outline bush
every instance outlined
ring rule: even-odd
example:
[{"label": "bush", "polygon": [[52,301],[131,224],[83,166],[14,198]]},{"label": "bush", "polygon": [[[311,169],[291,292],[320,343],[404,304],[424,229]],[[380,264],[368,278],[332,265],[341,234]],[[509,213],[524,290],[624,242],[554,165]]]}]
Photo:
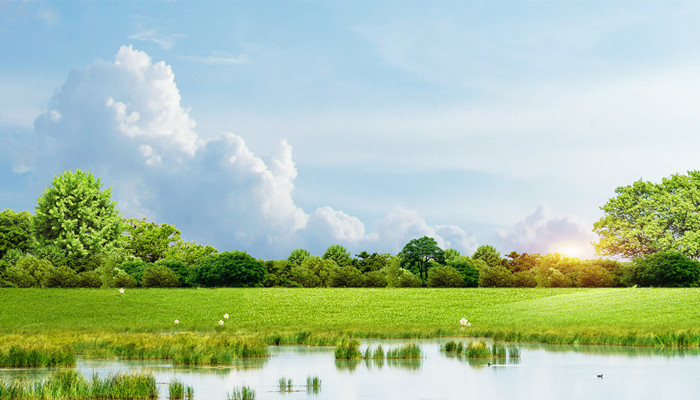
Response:
[{"label": "bush", "polygon": [[463,286],[466,287],[477,287],[479,284],[479,271],[472,260],[468,257],[464,256],[456,256],[446,262],[446,266],[447,265],[454,268],[462,275],[464,283]]},{"label": "bush", "polygon": [[358,269],[349,265],[344,267],[336,267],[330,277],[329,282],[331,287],[361,287],[364,282],[362,275]]},{"label": "bush", "polygon": [[401,268],[398,280],[398,286],[403,288],[408,287],[421,287],[422,285],[420,278],[409,271]]},{"label": "bush", "polygon": [[153,266],[153,264],[144,262],[145,261],[137,260],[135,261],[127,261],[122,263],[117,266],[117,268],[122,270],[136,279],[137,285],[140,284],[142,276],[145,270]]},{"label": "bush", "polygon": [[576,277],[576,287],[610,287],[614,286],[614,277],[608,270],[598,265],[585,265],[585,264],[580,267]]},{"label": "bush", "polygon": [[366,287],[386,287],[388,283],[387,280],[386,275],[383,271],[379,270],[380,271],[370,271],[364,274],[363,273],[364,285]]},{"label": "bush", "polygon": [[96,270],[91,271],[85,271],[77,274],[77,284],[79,287],[98,288],[102,286],[102,279],[100,273]]},{"label": "bush", "polygon": [[513,287],[537,287],[537,279],[534,272],[531,270],[526,270],[524,271],[520,271],[513,274]]},{"label": "bush", "polygon": [[196,284],[209,287],[252,287],[261,285],[267,273],[262,261],[257,260],[245,252],[237,251],[232,251],[208,256],[200,260],[191,270],[191,281]]},{"label": "bush", "polygon": [[177,276],[181,286],[189,286],[187,282],[189,278],[190,266],[183,262],[179,260],[173,259],[162,259],[155,262],[156,265],[162,265],[174,272]]},{"label": "bush", "polygon": [[135,278],[124,271],[120,269],[116,269],[116,272],[113,278],[112,283],[112,287],[127,288],[133,288],[137,286],[137,282]]},{"label": "bush", "polygon": [[75,271],[65,266],[59,267],[52,267],[45,277],[43,283],[44,287],[61,287],[66,288],[75,287],[79,285],[79,280]]},{"label": "bush", "polygon": [[511,271],[500,265],[492,266],[481,260],[475,260],[479,270],[479,287],[511,287],[514,285],[515,279]]},{"label": "bush", "polygon": [[55,268],[49,261],[36,258],[30,255],[20,258],[14,266],[7,268],[5,272],[6,280],[20,287],[46,287],[47,281],[53,273]]},{"label": "bush", "polygon": [[450,266],[440,266],[431,268],[428,272],[428,277],[426,283],[428,287],[438,288],[455,287],[462,287],[464,284],[464,278],[456,269]]},{"label": "bush", "polygon": [[321,287],[321,280],[312,270],[305,266],[294,266],[291,270],[289,280],[303,287]]},{"label": "bush", "polygon": [[156,265],[146,270],[143,275],[141,281],[142,287],[177,287],[179,284],[179,280],[175,272],[162,265]]},{"label": "bush", "polygon": [[627,270],[627,276],[622,277],[625,282],[642,286],[675,287],[690,287],[697,286],[700,278],[700,262],[692,260],[683,254],[677,251],[668,251],[651,254],[634,260],[632,268]]}]

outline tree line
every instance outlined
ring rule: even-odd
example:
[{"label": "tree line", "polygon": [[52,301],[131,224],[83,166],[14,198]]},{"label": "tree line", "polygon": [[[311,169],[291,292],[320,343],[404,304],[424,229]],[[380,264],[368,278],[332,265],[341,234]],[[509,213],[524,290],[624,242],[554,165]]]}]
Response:
[{"label": "tree line", "polygon": [[[685,238],[682,246],[653,247],[638,239],[646,247],[634,252],[632,240],[614,240],[613,230],[624,236],[617,214],[629,218],[631,214],[621,212],[622,195],[629,204],[629,191],[618,187],[618,196],[602,208],[607,215],[595,225],[595,230],[604,233],[597,250],[614,255],[634,255],[629,261],[605,259],[582,260],[554,253],[545,255],[513,252],[503,256],[491,245],[482,245],[470,256],[451,249],[441,249],[434,239],[426,236],[409,241],[398,254],[361,252],[353,255],[339,244],[330,246],[322,255],[313,255],[305,249],[294,249],[285,260],[259,260],[242,250],[218,252],[214,247],[181,240],[181,231],[171,225],[136,219],[122,218],[111,198],[111,188],[103,189],[100,180],[87,171],[67,171],[56,177],[38,200],[34,212],[6,210],[0,211],[0,286],[19,287],[356,287],[597,287],[652,286],[697,286],[700,276],[700,263],[682,249],[697,251]],[[691,178],[700,183],[700,173]],[[646,219],[650,213],[640,212]]]}]

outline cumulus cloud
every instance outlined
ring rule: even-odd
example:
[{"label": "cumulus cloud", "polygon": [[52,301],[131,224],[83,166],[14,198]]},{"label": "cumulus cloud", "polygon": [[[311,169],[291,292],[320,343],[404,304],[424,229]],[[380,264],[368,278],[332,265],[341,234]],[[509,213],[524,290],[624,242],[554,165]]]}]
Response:
[{"label": "cumulus cloud", "polygon": [[226,131],[215,139],[203,140],[195,130],[196,124],[184,107],[171,68],[163,62],[155,62],[145,53],[123,45],[112,62],[97,61],[89,67],[73,70],[64,84],[51,99],[48,109],[35,120],[36,140],[30,150],[31,157],[16,157],[16,170],[31,173],[48,182],[52,176],[68,169],[84,169],[102,177],[104,184],[113,185],[113,195],[124,217],[145,217],[160,223],[170,223],[181,229],[186,239],[213,245],[223,250],[243,249],[261,257],[285,257],[292,248],[303,246],[316,253],[337,242],[353,250],[373,249],[396,252],[409,240],[426,235],[434,237],[442,247],[471,251],[475,246],[475,240],[458,226],[431,226],[413,210],[399,208],[377,222],[375,232],[368,233],[364,224],[359,218],[328,206],[321,206],[309,214],[294,203],[293,192],[297,172],[290,144],[283,138],[269,156],[263,158],[252,151],[242,136]]},{"label": "cumulus cloud", "polygon": [[581,258],[593,258],[594,252],[591,243],[597,239],[596,235],[592,233],[590,224],[574,216],[569,215],[559,217],[554,215],[546,204],[540,204],[534,212],[518,223],[510,230],[498,230],[497,234],[507,248],[522,252],[539,253],[544,254],[552,252],[557,252]]}]

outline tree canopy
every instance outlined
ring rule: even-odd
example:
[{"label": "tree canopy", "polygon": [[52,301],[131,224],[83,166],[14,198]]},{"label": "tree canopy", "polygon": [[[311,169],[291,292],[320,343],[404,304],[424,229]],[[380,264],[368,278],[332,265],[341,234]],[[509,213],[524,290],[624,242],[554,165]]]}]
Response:
[{"label": "tree canopy", "polygon": [[47,188],[38,200],[33,223],[35,238],[40,246],[54,245],[69,258],[81,258],[100,253],[112,246],[122,233],[122,220],[111,198],[111,187],[102,191],[100,179],[87,172],[76,170],[75,172],[67,171],[55,177],[51,186]]},{"label": "tree canopy", "polygon": [[32,225],[32,215],[29,211],[16,212],[12,210],[5,209],[0,214],[0,260],[8,250],[15,249],[25,252],[30,248],[32,240],[31,223]]},{"label": "tree canopy", "polygon": [[165,257],[165,253],[172,244],[177,243],[180,239],[181,232],[170,224],[163,224],[159,225],[153,222],[149,222],[144,218],[140,219],[124,219],[125,224],[124,241],[124,248],[135,256],[140,258],[147,262],[154,262]]},{"label": "tree canopy", "polygon": [[427,277],[427,273],[430,266],[429,260],[433,260],[440,264],[444,264],[444,252],[437,244],[436,240],[427,236],[418,239],[414,239],[405,245],[400,254],[402,260],[402,264],[415,268],[419,272],[420,278],[424,281]]},{"label": "tree canopy", "polygon": [[631,185],[618,187],[615,191],[616,195],[600,208],[604,213],[603,217],[594,224],[594,231],[602,238],[594,246],[600,254],[632,258],[663,251],[678,251],[694,259],[700,258],[700,171],[689,171],[687,175],[675,174],[663,179],[661,183],[646,182],[641,179]]}]

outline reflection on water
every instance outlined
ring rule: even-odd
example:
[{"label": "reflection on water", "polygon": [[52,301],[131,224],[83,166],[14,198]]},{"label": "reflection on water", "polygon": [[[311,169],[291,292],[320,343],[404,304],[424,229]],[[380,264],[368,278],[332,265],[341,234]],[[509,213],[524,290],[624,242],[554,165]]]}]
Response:
[{"label": "reflection on water", "polygon": [[[159,383],[160,399],[167,399],[167,383],[177,379],[194,388],[196,400],[224,400],[233,389],[247,386],[256,392],[256,399],[296,400],[301,399],[453,399],[477,398],[500,399],[687,399],[700,393],[700,349],[692,349],[518,344],[521,357],[470,359],[439,350],[446,340],[412,341],[421,345],[424,358],[407,360],[335,360],[332,347],[308,347],[302,346],[272,347],[269,358],[239,360],[227,367],[197,367],[177,366],[161,361],[79,360],[77,369],[88,377],[95,373],[101,376],[136,370],[151,370]],[[0,370],[0,378],[44,379],[53,369]],[[395,341],[365,341],[362,347],[382,345],[385,350],[408,343]],[[295,383],[293,391],[280,392],[279,383],[280,378],[290,379]],[[322,383],[316,391],[307,389],[306,384],[308,377],[318,377]]]}]

